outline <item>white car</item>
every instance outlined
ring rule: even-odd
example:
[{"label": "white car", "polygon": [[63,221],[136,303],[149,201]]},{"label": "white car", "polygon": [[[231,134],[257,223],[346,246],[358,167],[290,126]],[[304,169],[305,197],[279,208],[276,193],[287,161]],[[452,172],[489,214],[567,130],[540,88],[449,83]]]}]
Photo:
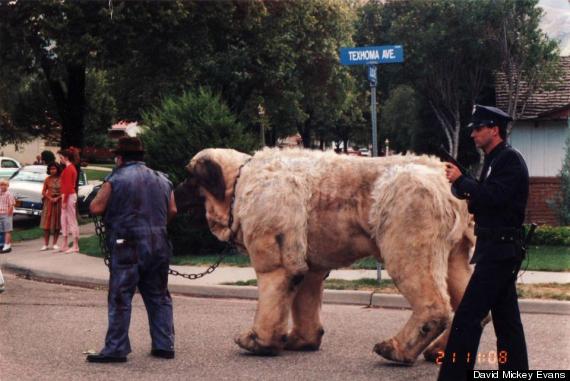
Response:
[{"label": "white car", "polygon": [[21,167],[21,164],[16,160],[12,158],[8,157],[0,156],[0,178],[8,178]]},{"label": "white car", "polygon": [[[44,180],[47,176],[47,165],[30,165],[20,168],[10,179],[9,190],[16,200],[16,205],[13,213],[31,216],[40,216],[42,211],[42,192]],[[101,182],[97,181],[88,182],[86,175],[84,171],[80,171],[77,208],[80,215],[85,215],[89,214],[89,204],[99,189]]]}]

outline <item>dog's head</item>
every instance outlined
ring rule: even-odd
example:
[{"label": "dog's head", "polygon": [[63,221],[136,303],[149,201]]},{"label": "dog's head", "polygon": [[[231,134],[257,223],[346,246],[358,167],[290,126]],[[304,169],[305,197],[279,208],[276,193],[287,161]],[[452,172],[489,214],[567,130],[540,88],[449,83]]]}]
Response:
[{"label": "dog's head", "polygon": [[194,215],[206,216],[207,222],[211,230],[219,239],[224,240],[229,233],[227,227],[232,187],[240,167],[250,156],[231,149],[204,149],[194,156],[186,167],[188,174],[187,179],[175,189],[175,196],[179,213],[188,212]]},{"label": "dog's head", "polygon": [[186,168],[188,172],[186,180],[178,185],[174,191],[177,208],[180,213],[187,213],[198,218],[199,215],[205,222],[205,209],[204,204],[205,202],[204,191],[209,192],[217,201],[223,201],[225,197],[225,190],[226,188],[221,166],[213,160],[207,157],[203,157],[196,160],[192,160]]}]

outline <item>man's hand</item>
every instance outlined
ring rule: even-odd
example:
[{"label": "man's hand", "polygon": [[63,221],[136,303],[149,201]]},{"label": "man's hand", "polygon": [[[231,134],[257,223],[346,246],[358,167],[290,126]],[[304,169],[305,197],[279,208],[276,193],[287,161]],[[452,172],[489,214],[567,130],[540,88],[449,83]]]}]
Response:
[{"label": "man's hand", "polygon": [[454,165],[451,163],[445,163],[446,168],[445,170],[446,176],[448,180],[450,183],[454,183],[462,174],[458,167]]}]

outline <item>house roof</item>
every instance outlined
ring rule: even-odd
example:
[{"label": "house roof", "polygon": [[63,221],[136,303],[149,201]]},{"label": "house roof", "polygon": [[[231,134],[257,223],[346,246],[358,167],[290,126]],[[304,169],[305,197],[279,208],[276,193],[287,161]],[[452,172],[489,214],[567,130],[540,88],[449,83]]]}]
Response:
[{"label": "house roof", "polygon": [[141,131],[141,129],[137,122],[131,122],[122,120],[112,125],[111,129],[108,129],[108,136],[112,138],[118,138],[122,136],[129,136],[133,137],[138,135]]},{"label": "house roof", "polygon": [[[565,115],[556,112],[565,109],[570,105],[570,56],[560,57],[560,64],[562,72],[562,78],[560,82],[548,84],[553,86],[553,90],[538,89],[530,98],[527,103],[524,113],[519,119],[534,119],[539,118],[556,119],[561,118]],[[506,78],[504,73],[497,73],[495,81],[496,89],[496,106],[504,110],[508,109],[508,98]],[[524,94],[527,90],[529,85],[525,82],[521,82],[519,93]]]}]

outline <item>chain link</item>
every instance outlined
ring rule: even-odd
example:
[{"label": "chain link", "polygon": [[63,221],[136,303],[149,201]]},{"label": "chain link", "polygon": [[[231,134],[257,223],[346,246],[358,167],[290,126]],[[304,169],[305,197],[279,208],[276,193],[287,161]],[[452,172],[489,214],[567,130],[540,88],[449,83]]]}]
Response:
[{"label": "chain link", "polygon": [[94,221],[95,231],[98,239],[100,250],[104,255],[104,262],[106,266],[110,268],[110,253],[106,244],[105,240],[106,236],[105,233],[105,227],[101,217],[92,215],[93,223]]},{"label": "chain link", "polygon": [[[202,278],[204,276],[211,273],[216,270],[216,269],[227,256],[233,252],[233,247],[229,245],[224,250],[220,256],[215,263],[208,267],[205,271],[201,273],[189,274],[181,273],[178,271],[171,268],[169,269],[168,274],[175,276],[179,276],[191,280]],[[99,241],[99,246],[101,251],[104,255],[104,262],[106,266],[110,268],[110,253],[106,244],[105,239],[106,235],[105,231],[105,227],[103,223],[102,218],[98,216],[92,216],[93,221],[95,226],[95,231]]]}]

